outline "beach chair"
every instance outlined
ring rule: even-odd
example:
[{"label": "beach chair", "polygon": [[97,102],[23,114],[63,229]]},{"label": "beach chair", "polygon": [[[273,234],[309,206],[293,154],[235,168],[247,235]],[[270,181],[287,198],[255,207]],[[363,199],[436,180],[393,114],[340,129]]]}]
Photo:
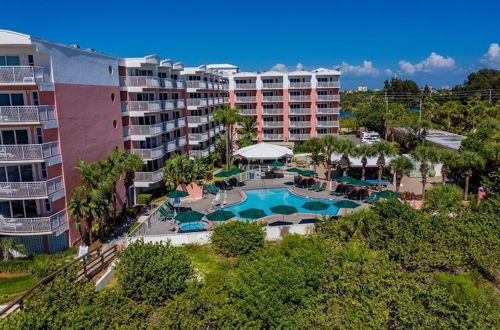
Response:
[{"label": "beach chair", "polygon": [[174,211],[175,209],[175,207],[168,201],[162,206],[168,211]]},{"label": "beach chair", "polygon": [[324,182],[314,190],[317,192],[320,192],[325,190],[326,188],[326,182]]},{"label": "beach chair", "polygon": [[219,192],[219,190],[214,183],[212,183],[207,186],[207,188],[209,193],[215,195]]},{"label": "beach chair", "polygon": [[377,202],[380,198],[377,193],[378,192],[372,192],[368,198],[362,200],[362,202],[369,203],[369,204]]},{"label": "beach chair", "polygon": [[159,210],[160,214],[165,218],[168,219],[173,219],[175,216],[175,212],[171,211],[169,211],[162,206]]},{"label": "beach chair", "polygon": [[337,185],[334,190],[330,192],[330,195],[338,196],[342,196],[343,195],[342,191],[343,185]]},{"label": "beach chair", "polygon": [[320,182],[318,181],[316,181],[313,185],[308,188],[308,190],[315,190],[319,188]]}]

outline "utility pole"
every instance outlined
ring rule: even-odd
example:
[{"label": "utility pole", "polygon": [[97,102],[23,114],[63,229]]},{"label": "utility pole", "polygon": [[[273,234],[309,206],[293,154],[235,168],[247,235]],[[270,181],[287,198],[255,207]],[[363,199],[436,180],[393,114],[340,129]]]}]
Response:
[{"label": "utility pole", "polygon": [[419,107],[419,121],[423,120],[422,119],[422,97],[420,98]]},{"label": "utility pole", "polygon": [[490,107],[492,103],[492,91],[493,90],[489,89],[489,103]]},{"label": "utility pole", "polygon": [[388,127],[387,129],[388,121],[387,119],[388,115],[388,103],[387,92],[385,92],[386,107],[386,111],[384,121],[384,133],[385,137],[384,137],[387,141],[388,137]]}]

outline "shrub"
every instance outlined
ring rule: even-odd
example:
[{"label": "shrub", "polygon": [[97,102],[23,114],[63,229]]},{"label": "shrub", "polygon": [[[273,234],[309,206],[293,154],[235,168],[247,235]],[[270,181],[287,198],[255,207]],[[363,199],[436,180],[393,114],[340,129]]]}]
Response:
[{"label": "shrub", "polygon": [[125,250],[120,252],[118,256],[117,271],[118,280],[127,296],[137,301],[146,301],[155,306],[163,304],[166,299],[172,298],[172,296],[185,290],[188,280],[193,277],[194,273],[189,258],[178,249],[167,243],[146,244],[142,240],[138,240],[128,246]]},{"label": "shrub", "polygon": [[216,227],[211,237],[211,241],[214,247],[217,252],[227,256],[240,256],[248,254],[264,246],[265,233],[262,224],[257,222],[251,222],[235,221],[233,222],[229,222]]},{"label": "shrub", "polygon": [[153,197],[152,194],[141,194],[137,195],[137,203],[139,204],[148,205],[151,201]]}]

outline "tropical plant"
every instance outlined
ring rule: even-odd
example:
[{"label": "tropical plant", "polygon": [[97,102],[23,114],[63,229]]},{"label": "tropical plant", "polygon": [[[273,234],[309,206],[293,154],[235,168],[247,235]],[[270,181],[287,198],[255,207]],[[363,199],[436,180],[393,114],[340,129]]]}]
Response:
[{"label": "tropical plant", "polygon": [[399,156],[391,160],[390,164],[389,164],[395,173],[396,177],[396,192],[399,192],[400,187],[402,178],[403,178],[404,173],[408,175],[413,168],[413,164],[410,159],[404,156]]},{"label": "tropical plant", "polygon": [[375,154],[378,158],[376,163],[378,170],[378,190],[381,190],[381,183],[383,170],[386,165],[386,158],[396,155],[397,149],[394,144],[386,141],[379,141],[373,145],[373,147]]},{"label": "tropical plant", "polygon": [[0,251],[2,251],[2,257],[4,262],[8,262],[12,253],[11,250],[16,251],[17,251],[23,254],[27,254],[27,250],[25,245],[20,243],[18,243],[12,238],[0,238]]},{"label": "tropical plant", "polygon": [[263,247],[265,234],[261,223],[255,222],[234,221],[232,222],[225,223],[216,227],[211,236],[211,242],[215,250],[222,255],[234,257],[249,254]]},{"label": "tropical plant", "polygon": [[438,109],[438,115],[444,119],[446,123],[446,127],[449,131],[450,130],[452,125],[453,119],[458,117],[460,113],[460,110],[461,104],[455,101],[448,101],[440,107]]},{"label": "tropical plant", "polygon": [[198,185],[202,180],[207,180],[209,175],[213,172],[213,166],[208,159],[200,156],[191,160],[193,169],[193,176],[191,181],[198,181]]},{"label": "tropical plant", "polygon": [[231,151],[231,139],[233,131],[232,132],[233,125],[237,123],[240,119],[240,115],[238,114],[238,110],[230,107],[229,105],[225,104],[222,108],[216,109],[213,113],[214,119],[219,122],[223,123],[226,133],[226,146],[225,150],[226,154],[226,167],[228,168],[230,167]]},{"label": "tropical plant", "polygon": [[436,163],[438,160],[438,155],[436,150],[434,146],[427,144],[423,143],[416,147],[411,153],[414,159],[420,163],[419,170],[421,174],[422,180],[422,198],[425,198],[425,190],[427,179],[428,172],[432,163]]},{"label": "tropical plant", "polygon": [[465,181],[464,194],[464,200],[468,200],[468,195],[470,180],[473,174],[473,169],[476,170],[482,169],[486,163],[484,158],[479,153],[472,151],[466,150],[459,153],[457,157],[457,161],[456,166],[464,170]]},{"label": "tropical plant", "polygon": [[135,172],[139,169],[144,166],[144,162],[138,155],[133,153],[123,152],[123,156],[121,159],[121,171],[125,176],[123,182],[125,189],[125,199],[123,203],[123,209],[127,208],[128,202],[128,193],[130,189],[133,185],[135,180]]},{"label": "tropical plant", "polygon": [[323,149],[322,139],[321,139],[317,137],[312,137],[304,143],[306,147],[311,154],[310,156],[312,164],[313,164],[314,170],[316,173],[317,167],[323,160],[322,147]]},{"label": "tropical plant", "polygon": [[240,127],[237,128],[237,132],[238,134],[242,134],[245,138],[252,140],[253,137],[257,136],[258,132],[257,124],[256,120],[252,117],[248,116],[240,116],[238,119],[238,123]]},{"label": "tropical plant", "polygon": [[345,139],[339,139],[337,144],[335,148],[335,152],[341,154],[340,167],[341,167],[343,171],[343,175],[345,176],[347,175],[347,171],[349,167],[349,155],[353,155],[356,145],[353,141]]},{"label": "tropical plant", "polygon": [[457,185],[452,185],[438,184],[429,189],[425,197],[424,207],[426,211],[433,213],[450,215],[454,212],[456,212],[459,208],[463,207],[462,201],[463,191]]},{"label": "tropical plant", "polygon": [[457,156],[456,152],[446,149],[442,149],[438,150],[437,158],[438,160],[442,165],[441,169],[442,183],[445,184],[449,176],[450,170],[450,168],[454,166],[456,161]]},{"label": "tropical plant", "polygon": [[177,154],[167,159],[162,168],[164,176],[164,183],[168,190],[176,190],[179,184],[187,184],[193,181],[198,174],[194,172],[194,168],[193,164],[188,157],[184,154]]},{"label": "tropical plant", "polygon": [[327,179],[331,181],[332,155],[332,154],[336,149],[339,143],[339,139],[338,137],[331,134],[327,134],[321,138],[321,143],[323,147],[322,150],[323,158],[326,163],[327,167]]},{"label": "tropical plant", "polygon": [[374,148],[371,144],[360,144],[354,149],[353,154],[356,156],[361,157],[362,171],[362,180],[366,180],[366,167],[368,162],[368,158],[376,155],[376,152]]}]

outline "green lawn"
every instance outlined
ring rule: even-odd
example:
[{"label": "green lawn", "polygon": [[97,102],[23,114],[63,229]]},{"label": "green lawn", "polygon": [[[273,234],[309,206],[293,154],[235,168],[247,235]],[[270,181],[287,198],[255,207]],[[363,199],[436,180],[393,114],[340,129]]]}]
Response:
[{"label": "green lawn", "polygon": [[16,277],[10,277],[0,278],[0,303],[6,303],[14,299],[22,293],[22,292],[27,290],[36,284],[36,279],[31,275],[24,275]]}]

